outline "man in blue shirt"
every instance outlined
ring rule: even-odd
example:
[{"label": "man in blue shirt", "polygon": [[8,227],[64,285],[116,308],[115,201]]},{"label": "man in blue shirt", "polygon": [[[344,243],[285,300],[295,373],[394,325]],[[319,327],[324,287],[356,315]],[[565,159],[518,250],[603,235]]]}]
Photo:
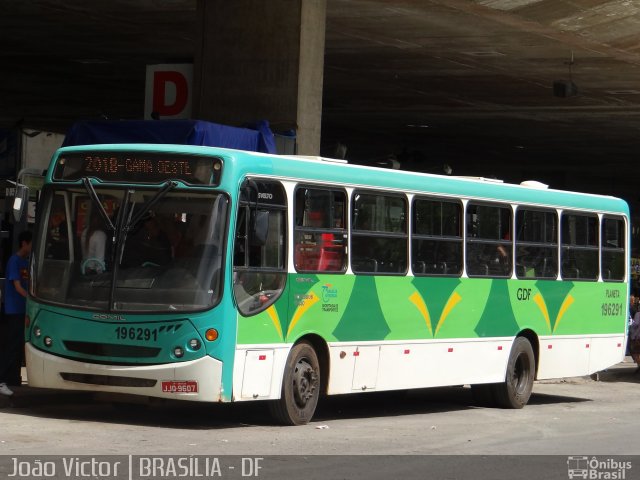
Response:
[{"label": "man in blue shirt", "polygon": [[20,378],[21,360],[21,351],[24,347],[24,323],[29,275],[29,256],[31,252],[32,240],[32,234],[28,231],[24,231],[18,236],[19,246],[18,252],[11,256],[7,264],[6,272],[4,302],[5,306],[5,335],[2,341],[2,347],[0,351],[0,395],[12,395],[13,391],[6,385]]}]

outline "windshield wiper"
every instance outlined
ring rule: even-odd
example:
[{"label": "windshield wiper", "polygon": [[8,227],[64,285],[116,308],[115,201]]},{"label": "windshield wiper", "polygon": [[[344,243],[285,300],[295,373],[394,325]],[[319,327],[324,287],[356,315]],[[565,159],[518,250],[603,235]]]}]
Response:
[{"label": "windshield wiper", "polygon": [[113,262],[113,276],[114,280],[111,284],[111,288],[109,304],[109,311],[116,311],[116,305],[114,301],[118,272],[123,258],[125,245],[128,234],[145,216],[149,210],[171,190],[177,186],[177,182],[171,181],[166,181],[159,191],[143,205],[136,215],[131,218],[134,208],[132,200],[136,190],[130,189],[126,190],[123,206],[118,222],[117,238],[115,240],[116,248],[113,249],[113,253],[112,260],[118,260]]},{"label": "windshield wiper", "polygon": [[167,181],[157,193],[145,203],[131,220],[126,224],[125,230],[129,231],[135,227],[147,214],[150,209],[159,201],[171,190],[177,186],[177,182],[171,181]]},{"label": "windshield wiper", "polygon": [[106,211],[101,203],[95,190],[89,178],[85,176],[82,180],[85,188],[87,191],[94,205],[97,206],[99,213],[106,225],[111,231],[115,231],[115,227],[108,215]]}]

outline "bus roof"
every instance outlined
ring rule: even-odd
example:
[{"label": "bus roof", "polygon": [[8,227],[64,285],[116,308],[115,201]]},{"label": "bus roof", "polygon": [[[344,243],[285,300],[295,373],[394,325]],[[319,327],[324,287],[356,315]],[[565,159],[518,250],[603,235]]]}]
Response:
[{"label": "bus roof", "polygon": [[431,194],[453,198],[472,198],[478,200],[511,202],[535,205],[629,214],[629,208],[625,201],[617,197],[552,189],[539,182],[529,181],[518,184],[505,183],[492,178],[448,176],[345,163],[343,160],[309,156],[283,156],[215,147],[161,144],[106,144],[66,147],[59,150],[53,161],[63,152],[82,151],[138,151],[169,152],[224,157],[226,165],[225,170],[232,168],[240,175],[256,175],[275,176],[303,182],[322,183],[330,182],[346,187],[384,189],[398,192]]}]

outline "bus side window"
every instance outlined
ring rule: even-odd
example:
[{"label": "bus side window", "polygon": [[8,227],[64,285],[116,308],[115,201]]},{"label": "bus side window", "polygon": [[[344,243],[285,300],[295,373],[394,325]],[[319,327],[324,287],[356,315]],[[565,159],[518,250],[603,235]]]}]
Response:
[{"label": "bus side window", "polygon": [[437,199],[415,198],[413,203],[412,236],[412,268],[415,275],[438,275],[459,276],[462,272],[462,251],[463,247],[461,226],[462,216],[462,206],[459,202],[443,201]]},{"label": "bus side window", "polygon": [[535,279],[543,278],[552,279],[557,277],[558,267],[557,263],[558,251],[557,229],[558,221],[556,212],[552,210],[534,209],[519,207],[516,214],[516,274],[518,278]]},{"label": "bus side window", "polygon": [[294,224],[294,262],[296,270],[301,271],[326,272],[343,273],[346,269],[346,252],[347,238],[345,212],[346,193],[344,191],[324,188],[308,188],[300,186],[295,191],[295,206],[296,218]]},{"label": "bus side window", "polygon": [[467,255],[466,259],[467,265],[467,273],[471,276],[485,276],[501,278],[510,277],[512,270],[512,256],[513,244],[511,232],[512,211],[510,207],[499,205],[468,203],[467,208],[467,234],[466,243]]},{"label": "bus side window", "polygon": [[408,243],[407,212],[407,200],[404,195],[386,194],[374,192],[355,191],[352,197],[352,217],[353,221],[351,247],[351,265],[355,274],[380,274],[405,275],[407,271]]},{"label": "bus side window", "polygon": [[[234,296],[241,314],[248,316],[256,314],[266,309],[277,300],[283,291],[286,279],[286,195],[280,183],[271,181],[253,181],[250,187],[242,190],[238,209],[233,256],[234,260]],[[268,213],[268,227],[265,242],[252,242],[250,233],[252,229],[251,220],[257,217],[250,212],[259,211]]]},{"label": "bus side window", "polygon": [[601,269],[603,273],[603,281],[623,281],[625,277],[625,247],[626,241],[625,224],[623,218],[605,217],[602,223],[602,264]]},{"label": "bus side window", "polygon": [[590,214],[576,214],[567,212],[562,214],[561,223],[562,244],[561,257],[562,278],[589,281],[596,281],[599,275],[598,254],[599,256],[598,217]]}]

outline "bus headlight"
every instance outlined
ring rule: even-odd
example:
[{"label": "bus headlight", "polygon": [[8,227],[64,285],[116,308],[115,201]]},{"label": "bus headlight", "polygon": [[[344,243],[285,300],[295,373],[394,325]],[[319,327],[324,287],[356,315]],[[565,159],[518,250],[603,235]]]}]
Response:
[{"label": "bus headlight", "polygon": [[51,347],[53,342],[52,338],[48,336],[47,335],[44,339],[44,345],[48,347]]},{"label": "bus headlight", "polygon": [[196,351],[200,349],[201,345],[201,344],[200,340],[194,338],[189,341],[189,348],[192,350]]},{"label": "bus headlight", "polygon": [[33,331],[34,336],[36,337],[40,337],[42,333],[40,327],[35,327]]},{"label": "bus headlight", "polygon": [[182,348],[178,346],[179,347],[174,347],[173,353],[176,358],[180,358],[184,356],[184,351]]}]

